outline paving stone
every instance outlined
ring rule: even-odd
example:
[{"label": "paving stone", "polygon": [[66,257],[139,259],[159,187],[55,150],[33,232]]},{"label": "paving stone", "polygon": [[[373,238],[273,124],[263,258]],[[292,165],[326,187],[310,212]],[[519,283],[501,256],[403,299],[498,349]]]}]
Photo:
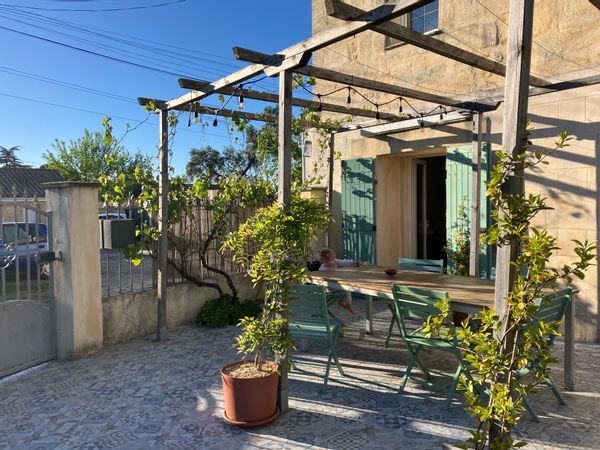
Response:
[{"label": "paving stone", "polygon": [[[390,317],[386,306],[376,302],[375,333],[359,340],[359,333],[348,333],[339,341],[338,354],[347,376],[343,377],[332,367],[329,389],[321,393],[327,350],[322,343],[310,343],[310,351],[297,354],[294,360],[297,369],[289,373],[290,410],[273,424],[256,429],[240,429],[224,423],[220,368],[226,363],[240,358],[229,348],[238,331],[235,327],[217,330],[188,326],[172,329],[168,343],[154,343],[150,337],[108,347],[95,355],[76,361],[55,361],[23,374],[0,381],[0,449],[95,449],[151,450],[226,449],[368,448],[373,449],[443,449],[459,443],[467,437],[471,421],[458,400],[447,410],[444,402],[449,379],[443,375],[454,372],[454,361],[446,355],[433,352],[423,352],[424,364],[436,370],[434,387],[416,371],[417,379],[410,380],[403,395],[397,391],[408,356],[400,340],[395,336],[389,349],[383,346]],[[530,449],[600,448],[600,387],[596,381],[600,367],[600,345],[579,342],[576,347],[576,392],[562,391],[568,405],[560,407],[548,389],[540,389],[530,401],[542,419],[539,424],[524,418],[515,433],[516,438],[530,442]],[[561,387],[562,370],[560,364],[553,368],[554,378]],[[556,357],[562,359],[562,344],[558,341],[555,350]],[[353,305],[364,313],[364,303],[356,299]]]}]

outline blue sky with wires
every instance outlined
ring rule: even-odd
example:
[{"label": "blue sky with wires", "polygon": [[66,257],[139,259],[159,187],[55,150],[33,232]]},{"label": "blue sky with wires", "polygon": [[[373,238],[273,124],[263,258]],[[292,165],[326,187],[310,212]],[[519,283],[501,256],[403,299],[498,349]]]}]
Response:
[{"label": "blue sky with wires", "polygon": [[[100,130],[102,116],[113,116],[114,133],[120,136],[127,122],[132,126],[147,118],[147,114],[136,102],[138,96],[170,99],[186,92],[178,87],[177,79],[182,76],[212,81],[244,65],[234,60],[230,49],[235,45],[266,52],[275,52],[309,36],[311,28],[309,1],[295,2],[276,0],[260,0],[249,7],[249,2],[241,0],[210,2],[198,0],[0,0],[0,145],[7,147],[19,145],[21,159],[34,166],[43,162],[42,153],[50,147],[55,138],[69,141],[82,135],[84,129]],[[173,164],[179,173],[184,170],[190,148],[209,144],[219,149],[233,140],[223,118],[215,129],[212,125],[213,117],[205,117],[206,127],[197,124],[187,127],[187,114],[182,114],[174,148]],[[157,118],[152,116],[123,140],[126,149],[155,155],[158,138]],[[277,91],[276,80],[267,79],[256,84],[255,89]],[[247,104],[246,110],[260,110],[264,105],[255,104]],[[218,106],[217,98],[209,98],[203,104]]]}]

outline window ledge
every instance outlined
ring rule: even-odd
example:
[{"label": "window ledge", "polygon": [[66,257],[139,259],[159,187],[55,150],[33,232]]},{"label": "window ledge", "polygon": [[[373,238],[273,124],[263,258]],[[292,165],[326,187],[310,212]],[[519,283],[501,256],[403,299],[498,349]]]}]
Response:
[{"label": "window ledge", "polygon": [[[384,46],[384,50],[389,50],[393,49],[407,45],[411,45],[409,43],[403,42],[398,42],[392,44],[388,46]],[[444,32],[440,29],[437,28],[424,33],[421,33],[428,36],[439,35],[437,34],[441,34]]]}]

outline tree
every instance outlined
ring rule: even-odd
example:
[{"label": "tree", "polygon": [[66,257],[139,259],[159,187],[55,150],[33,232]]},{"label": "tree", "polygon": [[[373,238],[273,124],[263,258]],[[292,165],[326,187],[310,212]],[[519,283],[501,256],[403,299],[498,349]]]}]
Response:
[{"label": "tree", "polygon": [[133,154],[128,152],[120,145],[112,141],[107,141],[105,135],[101,132],[91,132],[86,129],[83,136],[68,143],[57,138],[52,145],[52,150],[48,150],[42,155],[46,162],[43,167],[58,170],[65,179],[69,181],[98,182],[101,175],[105,175],[110,179],[115,179],[120,173],[127,174],[133,173],[136,166],[147,167],[151,165],[149,157],[137,152]]},{"label": "tree", "polygon": [[[501,314],[494,310],[487,310],[465,321],[458,327],[445,327],[450,313],[450,304],[448,300],[440,302],[441,315],[427,320],[422,329],[428,336],[445,337],[457,340],[465,353],[464,359],[471,377],[461,379],[465,396],[466,408],[475,419],[475,428],[462,448],[501,450],[524,446],[524,443],[514,441],[511,432],[524,411],[523,400],[549,375],[549,364],[556,361],[550,354],[548,335],[558,335],[558,323],[548,323],[535,319],[539,299],[547,292],[560,286],[560,282],[571,282],[573,278],[584,279],[585,271],[594,263],[596,242],[574,240],[576,257],[573,262],[558,268],[547,267],[551,257],[557,249],[556,239],[545,230],[532,227],[532,220],[542,212],[551,209],[542,195],[505,192],[504,187],[511,176],[523,176],[522,167],[529,168],[539,164],[547,164],[546,158],[549,152],[531,151],[529,146],[513,155],[501,150],[496,153],[498,161],[487,184],[487,196],[494,208],[492,214],[493,223],[482,240],[489,245],[515,245],[519,252],[513,264],[516,269],[527,268],[525,273],[517,272],[513,288],[505,298],[506,308]],[[556,144],[557,149],[565,148],[570,139],[567,133],[561,133]],[[519,373],[526,368],[530,371],[527,378],[519,378]]]},{"label": "tree", "polygon": [[190,159],[186,166],[186,173],[190,179],[202,179],[213,185],[217,185],[223,177],[243,171],[247,172],[252,170],[256,164],[257,159],[252,152],[241,151],[232,146],[226,146],[221,153],[209,145],[201,148],[192,148],[190,151]]},{"label": "tree", "polygon": [[21,160],[17,157],[16,152],[20,150],[20,146],[14,146],[9,148],[0,146],[0,167],[9,168],[25,168],[30,166],[23,164]]}]

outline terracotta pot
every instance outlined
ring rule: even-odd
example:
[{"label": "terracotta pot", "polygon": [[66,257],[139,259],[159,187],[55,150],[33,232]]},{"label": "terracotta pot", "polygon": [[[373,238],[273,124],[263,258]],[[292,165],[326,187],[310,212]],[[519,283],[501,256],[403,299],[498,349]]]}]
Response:
[{"label": "terracotta pot", "polygon": [[[275,420],[280,413],[277,407],[277,392],[279,376],[275,371],[270,375],[258,378],[235,378],[226,374],[225,370],[242,362],[238,361],[224,366],[221,371],[225,405],[224,418],[228,423],[238,426],[249,427],[265,425]],[[275,364],[271,362],[264,362],[274,368]]]}]

